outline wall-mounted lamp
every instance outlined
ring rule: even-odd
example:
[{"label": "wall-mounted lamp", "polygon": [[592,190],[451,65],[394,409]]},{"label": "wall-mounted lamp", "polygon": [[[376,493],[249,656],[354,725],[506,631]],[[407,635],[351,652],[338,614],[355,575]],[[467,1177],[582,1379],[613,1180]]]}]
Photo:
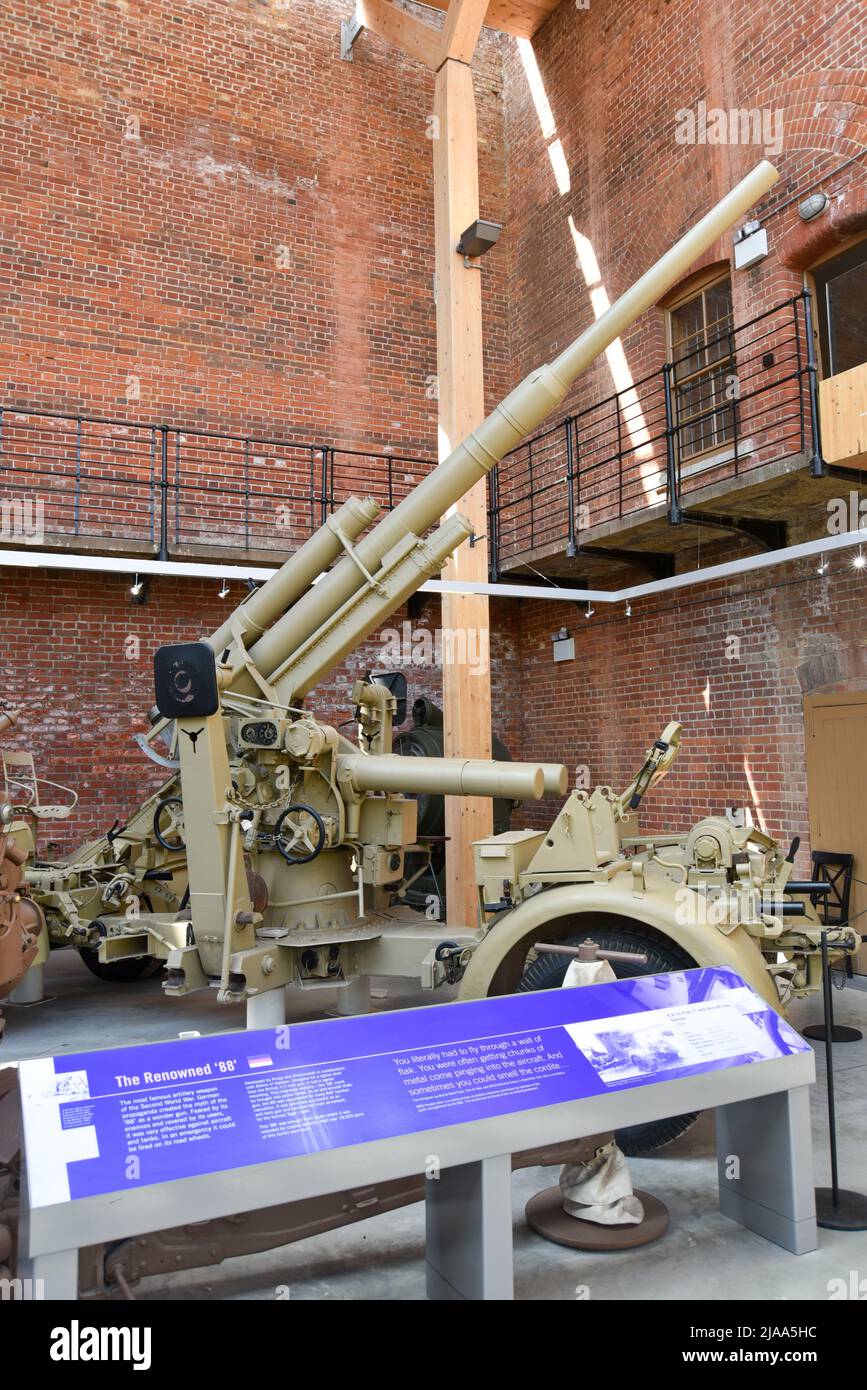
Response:
[{"label": "wall-mounted lamp", "polygon": [[224,599],[229,595],[229,587],[225,578],[223,578],[220,590],[218,592],[218,598]]},{"label": "wall-mounted lamp", "polygon": [[734,233],[734,263],[736,269],[746,269],[756,264],[768,255],[768,236],[758,220],[751,220]]},{"label": "wall-mounted lamp", "polygon": [[476,260],[491,250],[498,239],[503,226],[490,221],[478,219],[461,234],[456,250],[458,254],[464,256],[464,264],[470,267],[472,261]]},{"label": "wall-mounted lamp", "polygon": [[798,214],[802,221],[809,222],[823,213],[829,205],[829,199],[826,194],[819,192],[811,195],[798,205]]},{"label": "wall-mounted lamp", "polygon": [[142,578],[137,572],[129,591],[133,602],[140,605],[146,604],[148,600],[148,595],[150,583],[150,576],[146,575]]},{"label": "wall-mounted lamp", "polygon": [[555,663],[575,659],[575,647],[574,638],[570,637],[569,632],[565,627],[561,627],[558,632],[552,635],[552,645],[553,659]]}]

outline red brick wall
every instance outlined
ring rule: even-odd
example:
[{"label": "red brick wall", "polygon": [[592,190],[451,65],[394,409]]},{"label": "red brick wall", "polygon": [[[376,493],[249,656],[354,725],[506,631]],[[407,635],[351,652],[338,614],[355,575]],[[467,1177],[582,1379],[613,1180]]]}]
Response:
[{"label": "red brick wall", "polygon": [[[126,576],[17,570],[14,584],[6,584],[4,611],[6,627],[0,673],[0,707],[19,711],[18,727],[2,739],[3,747],[25,747],[34,750],[38,774],[72,787],[80,796],[80,804],[70,821],[45,822],[39,844],[51,839],[67,850],[109,827],[116,817],[123,821],[167,776],[140,751],[132,736],[148,728],[147,712],[153,705],[153,653],[163,643],[197,640],[217,628],[227,616],[227,604],[240,601],[245,591],[237,584],[224,602],[217,597],[218,582],[155,577],[144,605],[132,603]],[[323,720],[337,725],[352,717],[351,690],[353,681],[370,670],[384,669],[379,635],[374,635],[308,698],[308,704]],[[424,693],[439,701],[442,682],[437,667],[414,666],[408,671],[411,700]],[[439,618],[436,600],[415,625],[435,626]],[[399,628],[408,615],[401,611],[390,625]]]},{"label": "red brick wall", "polygon": [[[625,618],[625,606],[597,606],[590,620],[569,603],[521,602],[511,610],[522,655],[522,722],[519,755],[528,759],[558,757],[569,765],[571,787],[579,764],[587,768],[590,786],[601,782],[622,791],[640,766],[644,751],[672,718],[684,724],[682,751],[672,773],[644,802],[640,820],[646,829],[681,831],[706,814],[723,814],[727,806],[747,806],[768,832],[787,844],[794,833],[803,836],[801,868],[809,846],[802,698],[808,692],[867,688],[864,628],[865,579],[844,556],[831,556],[829,572],[819,577],[815,562],[806,561],[745,575],[737,581],[681,590],[632,602],[632,618]],[[563,623],[575,638],[576,660],[554,664],[550,639]],[[520,812],[525,821],[543,828],[558,806],[547,802]]]},{"label": "red brick wall", "polygon": [[[705,100],[708,108],[766,109],[781,116],[782,151],[768,151],[783,177],[759,209],[766,212],[833,171],[867,144],[867,12],[858,0],[773,0],[759,5],[743,0],[720,6],[707,0],[658,0],[638,7],[629,0],[596,0],[585,10],[563,3],[532,42],[554,129],[545,137],[516,44],[504,49],[504,104],[509,162],[509,244],[512,294],[511,341],[513,375],[517,380],[538,361],[552,356],[592,320],[587,282],[578,264],[568,219],[593,248],[603,285],[612,301],[765,153],[760,144],[678,144],[678,112]],[[747,319],[801,286],[773,255],[756,269],[734,276],[736,319]],[[651,312],[625,339],[626,356],[635,380],[659,365],[665,350],[663,314]],[[576,387],[571,401],[579,405],[612,389],[610,373],[602,366]],[[547,150],[559,139],[571,179],[568,191],[560,194]],[[773,248],[798,219],[793,205],[767,221]],[[862,161],[822,186],[834,194],[866,177]],[[703,259],[707,265],[731,258],[731,244],[725,239]]]},{"label": "red brick wall", "polygon": [[[435,371],[431,157],[432,73],[368,33],[357,42],[352,63],[339,60],[340,23],[350,11],[341,0],[199,0],[131,6],[120,0],[51,0],[39,6],[12,0],[4,9],[4,108],[0,124],[7,206],[0,283],[4,297],[1,391],[4,403],[250,433],[436,455],[436,405],[428,388]],[[487,215],[503,220],[504,175],[500,109],[500,40],[487,33],[477,66],[482,200]],[[495,391],[505,368],[503,260],[485,270],[488,386]]]},{"label": "red brick wall", "polygon": [[[532,42],[551,116],[545,135],[518,50],[510,44],[504,58],[504,103],[509,161],[512,378],[557,352],[593,319],[589,290],[602,285],[612,301],[765,152],[758,146],[677,144],[677,112],[704,100],[709,108],[767,108],[782,118],[782,151],[769,154],[783,178],[762,205],[772,254],[753,270],[732,273],[736,321],[744,322],[800,289],[801,279],[781,263],[777,251],[797,220],[796,205],[777,207],[816,184],[834,197],[865,183],[867,159],[834,172],[867,144],[867,9],[836,0],[714,4],[704,0],[634,4],[629,0],[593,0],[588,9],[563,3]],[[839,560],[822,580],[811,562],[633,605],[632,620],[600,606],[591,620],[567,603],[521,602],[510,610],[521,653],[521,755],[589,766],[591,780],[626,786],[647,746],[671,717],[685,723],[684,750],[675,770],[645,806],[646,825],[682,829],[702,814],[757,802],[770,832],[808,836],[801,690],[863,682],[863,579]],[[666,354],[662,308],[648,314],[622,341],[633,381],[658,368]],[[616,385],[604,361],[577,383],[566,408],[579,411],[611,394]],[[564,623],[576,638],[576,661],[553,665],[550,636]],[[570,221],[598,261],[599,281],[587,280],[577,259]],[[571,185],[560,192],[548,152],[560,139]],[[681,570],[724,556],[726,547],[688,551],[677,560]],[[706,266],[730,260],[732,244],[726,238],[703,259]],[[789,521],[791,539],[801,539],[807,521],[801,503]],[[557,806],[544,804],[527,813],[541,827]],[[738,659],[727,658],[727,638],[742,641]],[[604,506],[591,504],[590,525],[607,518]],[[561,456],[549,464],[551,477],[564,470]]]}]

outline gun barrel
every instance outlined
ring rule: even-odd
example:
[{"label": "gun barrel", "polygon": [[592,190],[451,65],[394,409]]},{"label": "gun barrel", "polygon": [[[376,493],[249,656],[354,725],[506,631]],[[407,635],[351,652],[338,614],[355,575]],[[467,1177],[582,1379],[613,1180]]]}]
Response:
[{"label": "gun barrel", "polygon": [[[385,554],[409,532],[421,536],[561,402],[577,376],[683,276],[689,267],[773,185],[780,175],[768,161],[761,162],[549,366],[537,368],[446,458],[357,544],[353,557],[347,556],[254,643],[250,656],[266,679],[315,633],[328,616],[365,583],[364,570],[374,576]],[[236,678],[239,683],[252,680],[246,672]]]},{"label": "gun barrel", "polygon": [[[466,760],[458,758],[408,757],[395,754],[383,755],[351,754],[338,757],[338,780],[346,780],[357,793],[381,790],[385,792],[473,796],[512,800],[539,800],[545,793],[545,773],[541,764]],[[564,791],[568,772],[562,767],[560,785]]]}]

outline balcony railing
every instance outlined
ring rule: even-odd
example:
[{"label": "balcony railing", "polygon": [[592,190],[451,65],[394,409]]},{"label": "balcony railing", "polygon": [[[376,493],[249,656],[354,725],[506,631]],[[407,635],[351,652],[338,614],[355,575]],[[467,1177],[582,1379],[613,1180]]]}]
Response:
[{"label": "balcony railing", "polygon": [[395,505],[432,467],[425,459],[350,450],[288,439],[244,437],[115,419],[0,408],[0,541],[87,548],[104,541],[119,549],[149,550],[161,558],[217,551],[232,559],[292,552],[351,491],[372,496],[385,508]]},{"label": "balcony railing", "polygon": [[578,554],[582,533],[656,508],[674,524],[682,521],[692,495],[801,453],[807,457],[814,474],[824,471],[819,442],[815,363],[809,293],[804,291],[740,326],[732,326],[686,358],[677,359],[527,441],[505,458],[492,480],[490,504],[491,550],[497,571],[553,553]]},{"label": "balcony railing", "polygon": [[[280,558],[298,547],[350,493],[373,496],[385,510],[405,497],[433,466],[432,460],[390,453],[344,449],[329,443],[214,433],[160,424],[0,407],[0,544],[87,550],[110,549],[162,557]],[[809,294],[803,292],[704,346],[705,367],[691,374],[688,397],[683,385],[685,362],[674,362],[529,440],[506,457],[490,479],[489,538],[493,574],[547,554],[579,552],[584,531],[656,508],[674,524],[682,520],[693,493],[803,452],[815,472],[822,472]]]}]

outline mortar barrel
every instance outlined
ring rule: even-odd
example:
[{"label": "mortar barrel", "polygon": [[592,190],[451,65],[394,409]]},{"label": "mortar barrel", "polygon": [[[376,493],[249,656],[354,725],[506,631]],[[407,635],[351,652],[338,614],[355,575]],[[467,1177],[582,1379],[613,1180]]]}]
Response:
[{"label": "mortar barrel", "polygon": [[464,760],[459,758],[406,757],[395,754],[385,755],[348,754],[338,756],[338,782],[346,780],[357,793],[379,791],[410,794],[463,795],[512,800],[539,800],[544,794],[544,775],[541,765],[530,763]]},{"label": "mortar barrel", "polygon": [[352,542],[375,520],[380,510],[374,499],[350,497],[261,587],[247,597],[207,640],[218,656],[231,644],[233,624],[241,627],[248,647],[291,604],[301,597],[344,551],[338,532],[342,532]]},{"label": "mortar barrel", "polygon": [[[769,161],[761,162],[549,366],[537,368],[444,460],[358,544],[355,557],[373,575],[384,556],[408,531],[421,536],[510,451],[535,429],[562,400],[578,375],[685,275],[694,262],[731,228],[780,177]],[[329,615],[365,582],[358,563],[346,557],[253,645],[251,655],[261,673],[267,677],[311,636]]]}]

